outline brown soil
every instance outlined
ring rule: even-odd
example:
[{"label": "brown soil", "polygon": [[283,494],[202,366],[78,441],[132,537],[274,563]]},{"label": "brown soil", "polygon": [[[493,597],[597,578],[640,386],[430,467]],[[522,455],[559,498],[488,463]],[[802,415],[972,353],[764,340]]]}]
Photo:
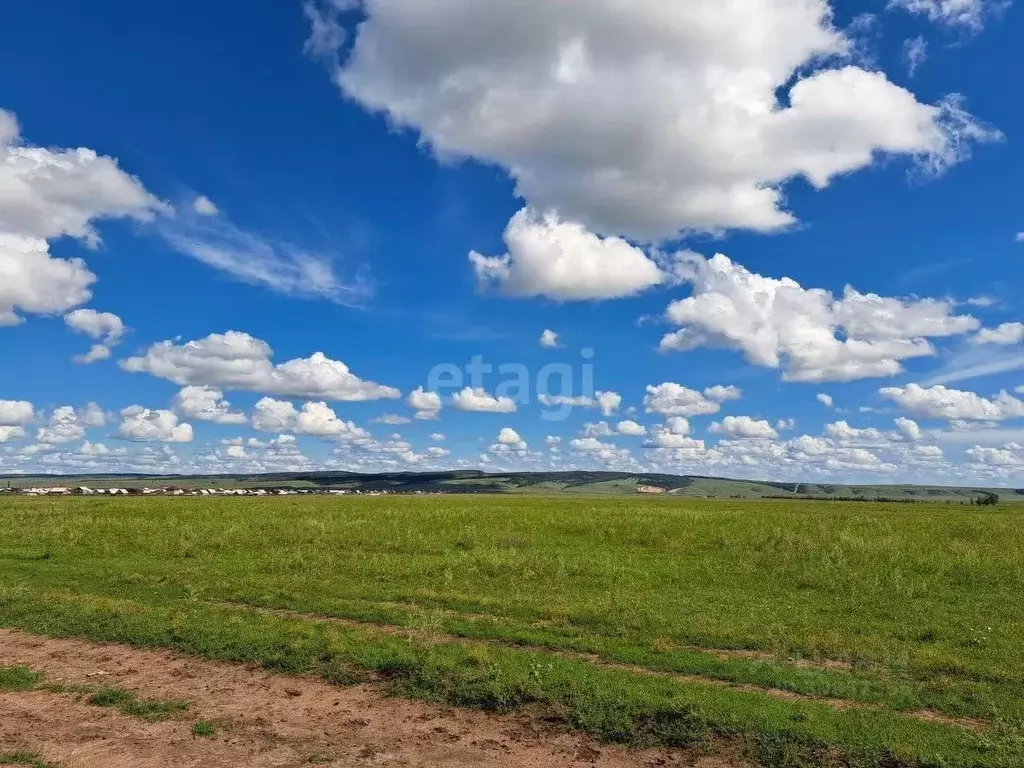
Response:
[{"label": "brown soil", "polygon": [[[371,684],[340,688],[318,680],[272,675],[257,667],[178,658],[167,652],[36,637],[0,629],[0,665],[23,665],[44,673],[49,683],[118,686],[147,699],[184,699],[192,702],[186,714],[165,722],[148,723],[113,710],[90,705],[80,697],[39,691],[0,694],[0,753],[25,749],[62,768],[190,768],[285,767],[318,764],[338,766],[500,766],[512,768],[550,768],[575,765],[620,768],[643,766],[696,766],[700,768],[742,768],[744,761],[677,750],[633,750],[600,744],[524,716],[501,716],[389,698]],[[227,727],[211,739],[194,737],[191,726],[202,719]]]}]

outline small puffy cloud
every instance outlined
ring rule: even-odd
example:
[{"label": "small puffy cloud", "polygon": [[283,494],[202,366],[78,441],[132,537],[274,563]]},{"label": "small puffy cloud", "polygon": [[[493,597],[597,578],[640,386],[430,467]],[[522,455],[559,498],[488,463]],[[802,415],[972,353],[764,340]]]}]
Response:
[{"label": "small puffy cloud", "polygon": [[973,337],[974,343],[979,344],[1012,345],[1021,343],[1024,339],[1024,323],[1018,322],[1006,322],[993,329],[983,328]]},{"label": "small puffy cloud", "polygon": [[779,419],[776,423],[775,428],[780,431],[787,431],[795,429],[796,425],[796,421],[792,417],[787,419]]},{"label": "small puffy cloud", "polygon": [[853,428],[846,420],[843,420],[828,424],[825,427],[826,434],[837,441],[842,443],[846,443],[860,441],[884,441],[886,438],[885,434],[874,428]]},{"label": "small puffy cloud", "polygon": [[0,400],[0,426],[23,426],[35,420],[35,412],[33,404],[27,401],[22,401]]},{"label": "small puffy cloud", "polygon": [[917,37],[905,40],[903,46],[903,57],[909,74],[912,78],[918,69],[926,60],[928,55],[927,48],[927,42],[923,36],[917,36]]},{"label": "small puffy cloud", "polygon": [[558,334],[550,329],[545,329],[540,338],[540,345],[545,348],[557,348],[559,344]]},{"label": "small puffy cloud", "polygon": [[469,257],[481,285],[497,284],[503,294],[523,297],[544,296],[561,301],[598,300],[631,296],[665,281],[666,277],[661,268],[640,249],[617,237],[599,237],[578,224],[560,221],[555,214],[541,216],[526,207],[512,217],[505,232],[505,241],[509,251],[505,256],[487,257],[473,251]]},{"label": "small puffy cloud", "polygon": [[823,393],[818,393],[816,396],[817,401],[823,405],[827,408],[832,408],[834,405],[834,399],[829,394]]},{"label": "small puffy cloud", "polygon": [[239,445],[232,445],[225,448],[224,454],[228,459],[241,460],[245,460],[249,458],[244,446]]},{"label": "small puffy cloud", "polygon": [[186,386],[174,398],[174,409],[187,418],[223,424],[245,424],[248,420],[244,414],[231,411],[231,406],[220,390],[214,387],[202,386]]},{"label": "small puffy cloud", "polygon": [[105,426],[107,422],[107,416],[104,410],[95,402],[90,402],[83,408],[77,410],[78,418],[82,425],[88,428],[92,428]]},{"label": "small puffy cloud", "polygon": [[717,385],[705,389],[704,394],[707,398],[716,402],[723,403],[727,401],[737,400],[742,397],[742,390],[732,385],[727,386]]},{"label": "small puffy cloud", "polygon": [[703,392],[693,390],[674,382],[666,382],[656,386],[651,385],[646,388],[647,393],[644,400],[646,412],[670,416],[684,416],[688,417],[718,413],[721,409],[722,401],[739,398],[741,392],[736,388],[719,386],[706,388]]},{"label": "small puffy cloud", "polygon": [[619,393],[607,391],[598,391],[595,395],[596,402],[602,414],[607,417],[615,413],[621,405],[622,398]]},{"label": "small puffy cloud", "polygon": [[78,309],[64,316],[67,326],[102,343],[93,344],[88,352],[74,357],[74,362],[81,364],[89,364],[109,359],[111,355],[111,347],[120,343],[125,332],[125,327],[122,321],[117,315],[110,313],[103,313],[90,309]]},{"label": "small puffy cloud", "polygon": [[778,432],[765,420],[756,420],[747,416],[727,416],[720,422],[713,422],[708,429],[713,433],[725,435],[732,438],[743,439],[773,439],[778,438]]},{"label": "small puffy cloud", "polygon": [[178,415],[168,410],[153,410],[139,406],[131,406],[121,411],[121,422],[116,433],[117,437],[127,440],[143,442],[159,442],[182,443],[192,442],[194,429],[188,423],[179,423]]},{"label": "small puffy cloud", "polygon": [[925,388],[915,383],[902,387],[881,388],[879,395],[896,403],[906,411],[923,417],[950,420],[987,421],[995,422],[1024,417],[1024,402],[1004,391],[989,399],[972,392],[946,388],[943,384]]},{"label": "small puffy cloud", "polygon": [[386,425],[397,426],[411,423],[410,418],[395,414],[386,414],[371,420],[371,423],[377,423]]},{"label": "small puffy cloud", "polygon": [[914,421],[905,417],[900,417],[894,420],[894,421],[901,435],[906,439],[912,441],[918,441],[922,439],[922,432],[918,424]]},{"label": "small puffy cloud", "polygon": [[278,364],[271,362],[272,350],[267,343],[243,332],[229,331],[224,334],[213,334],[203,339],[180,344],[168,340],[153,345],[143,355],[122,360],[121,367],[128,372],[144,372],[180,385],[211,386],[231,390],[247,390],[266,394],[328,399],[338,401],[360,401],[400,398],[398,389],[359,379],[344,363],[329,359],[320,351],[305,359],[296,359]]},{"label": "small puffy cloud", "polygon": [[120,342],[125,332],[125,327],[122,319],[113,313],[103,312],[98,312],[92,309],[79,309],[65,315],[64,319],[67,326],[78,332],[83,333],[95,340],[100,341],[109,346],[114,346]]},{"label": "small puffy cloud", "polygon": [[1020,232],[1018,232],[1015,236],[1014,240],[1018,243],[1024,243],[1024,231]]},{"label": "small puffy cloud", "polygon": [[667,310],[667,319],[682,328],[662,338],[661,349],[685,351],[708,346],[731,348],[742,352],[751,364],[782,369],[784,379],[792,381],[843,381],[894,375],[902,371],[902,360],[936,354],[929,340],[971,333],[981,325],[975,317],[954,314],[955,304],[946,300],[884,297],[873,294],[862,294],[848,286],[840,299],[823,289],[805,289],[789,278],[774,279],[753,273],[720,254],[709,260],[693,253],[681,259],[677,270],[681,278],[692,284],[692,296],[673,302]]},{"label": "small puffy cloud", "polygon": [[367,440],[371,437],[367,431],[357,426],[353,422],[340,420],[333,409],[323,402],[305,403],[296,416],[293,431],[298,434],[348,441]]},{"label": "small puffy cloud", "polygon": [[415,418],[419,420],[432,420],[437,419],[439,414],[442,409],[442,399],[438,393],[425,391],[423,387],[420,387],[410,393],[406,401],[408,405],[416,411]]},{"label": "small puffy cloud", "polygon": [[1002,448],[995,448],[975,446],[965,452],[973,463],[995,467],[1013,468],[1024,467],[1024,449],[1018,444],[1008,444]]},{"label": "small puffy cloud", "polygon": [[691,431],[691,426],[689,422],[685,417],[677,416],[673,416],[666,419],[665,427],[671,434],[678,435],[689,435]]},{"label": "small puffy cloud", "polygon": [[442,433],[433,433],[430,435],[430,439],[437,442],[442,442],[446,440],[446,436]]},{"label": "small puffy cloud", "polygon": [[539,394],[538,401],[543,405],[549,407],[563,406],[589,408],[598,408],[604,416],[608,417],[613,415],[621,405],[622,398],[619,393],[613,392],[597,391],[593,397],[585,395],[576,396]]},{"label": "small puffy cloud", "polygon": [[570,440],[569,447],[573,451],[609,464],[633,464],[634,460],[629,450],[624,448],[620,448],[612,444],[603,442],[592,437],[586,437]]},{"label": "small puffy cloud", "polygon": [[951,28],[961,28],[973,32],[980,32],[988,18],[1002,13],[1010,4],[1009,0],[889,0],[888,9],[899,9],[915,15],[919,15],[940,26]]},{"label": "small puffy cloud", "polygon": [[268,397],[260,400],[255,406],[252,423],[255,430],[278,433],[286,432],[348,442],[372,442],[370,433],[351,422],[341,420],[334,411],[324,402],[306,402],[299,411],[291,402],[277,400]]},{"label": "small puffy cloud", "polygon": [[193,211],[200,216],[214,216],[218,215],[219,211],[218,207],[206,196],[199,196],[194,199],[192,205]]},{"label": "small puffy cloud", "polygon": [[516,450],[526,450],[527,444],[518,433],[513,428],[505,427],[500,432],[496,440],[497,444],[510,447]]},{"label": "small puffy cloud", "polygon": [[504,396],[500,397],[494,397],[481,388],[467,387],[452,397],[454,407],[458,410],[468,412],[501,413],[511,413],[517,410],[515,402],[510,398]]},{"label": "small puffy cloud", "polygon": [[603,421],[595,423],[585,423],[581,434],[584,437],[608,437],[614,434],[613,428],[606,422]]},{"label": "small puffy cloud", "polygon": [[111,355],[111,351],[109,347],[103,344],[93,344],[87,353],[73,356],[73,361],[79,364],[87,365],[109,359]]},{"label": "small puffy cloud", "polygon": [[630,436],[641,436],[646,435],[647,431],[646,427],[632,420],[622,420],[616,426],[616,431],[618,434]]}]

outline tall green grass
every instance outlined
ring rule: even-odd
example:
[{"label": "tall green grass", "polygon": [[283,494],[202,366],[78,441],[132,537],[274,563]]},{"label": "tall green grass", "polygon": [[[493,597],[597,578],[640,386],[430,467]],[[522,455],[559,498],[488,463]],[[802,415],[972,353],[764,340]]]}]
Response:
[{"label": "tall green grass", "polygon": [[[608,738],[641,743],[675,743],[738,737],[762,755],[793,747],[811,763],[825,761],[833,746],[870,763],[896,753],[907,765],[1014,765],[1024,712],[1023,517],[1014,511],[920,505],[505,497],[276,498],[272,499],[11,499],[0,501],[0,624],[53,634],[135,642],[349,680],[367,670],[388,675],[403,693],[485,707],[543,706],[574,726]],[[413,627],[429,641],[248,612],[225,601]],[[600,667],[544,650],[596,654],[607,661],[731,682],[745,691]],[[985,735],[898,714],[920,708],[986,720],[993,725]],[[753,688],[777,688],[812,696],[842,698],[861,705],[841,712],[826,704],[769,697]],[[758,649],[761,658],[707,652]]]}]

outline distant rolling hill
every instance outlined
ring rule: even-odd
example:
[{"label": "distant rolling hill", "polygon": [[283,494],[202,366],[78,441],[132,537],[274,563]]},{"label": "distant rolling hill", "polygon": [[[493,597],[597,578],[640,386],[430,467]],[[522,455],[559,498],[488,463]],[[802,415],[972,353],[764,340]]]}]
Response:
[{"label": "distant rolling hill", "polygon": [[694,498],[842,498],[955,501],[966,501],[986,493],[998,493],[1001,501],[1024,501],[1024,489],[944,486],[896,485],[855,485],[771,482],[709,477],[596,471],[488,473],[475,470],[365,474],[347,472],[280,473],[249,475],[156,476],[152,475],[0,476],[0,486],[19,488],[40,486],[153,487],[275,488],[340,489],[365,492],[428,493],[491,493],[619,495],[668,494]]}]

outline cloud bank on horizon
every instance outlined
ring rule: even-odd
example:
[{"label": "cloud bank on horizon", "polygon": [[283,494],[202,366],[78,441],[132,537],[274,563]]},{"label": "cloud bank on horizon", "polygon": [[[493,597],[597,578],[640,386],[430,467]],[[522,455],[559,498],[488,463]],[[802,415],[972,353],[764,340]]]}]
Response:
[{"label": "cloud bank on horizon", "polygon": [[[254,14],[238,1],[250,35],[263,42],[262,80],[242,66],[247,48],[206,16],[201,37],[225,53],[197,69],[186,33],[202,7],[188,0],[162,38],[163,58],[108,34],[109,57],[95,56],[66,83],[26,65],[40,52],[15,44],[0,57],[24,82],[0,108],[0,329],[9,376],[0,388],[0,472],[237,472],[396,468],[609,469],[802,480],[1024,484],[1024,325],[1014,288],[1023,279],[1020,204],[1010,193],[1024,109],[984,85],[1019,58],[1013,35],[1024,27],[1010,2],[893,0],[879,17],[867,6],[842,18],[826,0],[750,0],[667,5],[656,0],[527,0],[514,6],[465,0],[311,0]],[[46,56],[76,57],[75,14],[116,14],[121,0],[108,0],[90,11],[69,7]],[[39,8],[15,12],[11,28],[38,22]],[[96,120],[66,119],[88,99]],[[999,55],[978,56],[981,35]],[[101,98],[105,88],[140,101]],[[168,63],[186,74],[165,81]]]}]

